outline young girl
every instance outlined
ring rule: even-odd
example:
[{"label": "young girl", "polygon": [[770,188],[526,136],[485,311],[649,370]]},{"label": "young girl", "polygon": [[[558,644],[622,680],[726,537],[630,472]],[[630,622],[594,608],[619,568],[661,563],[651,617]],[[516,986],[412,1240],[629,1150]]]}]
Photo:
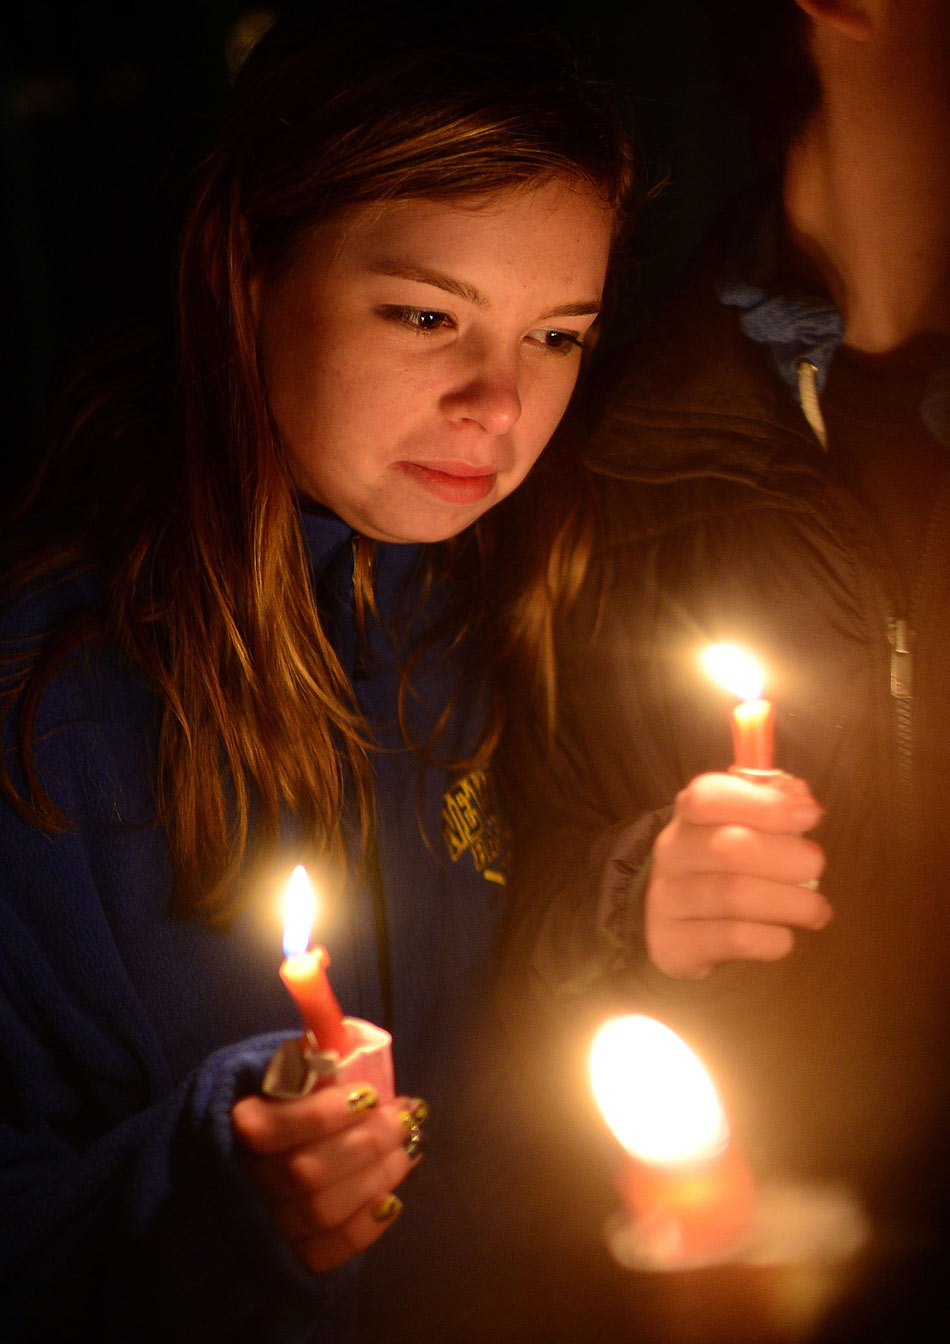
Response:
[{"label": "young girl", "polygon": [[[401,1207],[393,1192],[419,1162],[423,1095],[432,1107],[428,1154],[391,1240],[414,1273],[413,1207],[437,1219],[449,1199],[442,1160],[463,1065],[463,1031],[486,985],[489,954],[503,899],[504,836],[485,769],[505,709],[489,678],[502,654],[543,669],[544,635],[560,592],[569,464],[551,461],[550,517],[520,518],[516,500],[489,514],[525,478],[566,409],[601,301],[609,253],[623,223],[631,188],[630,150],[610,100],[559,51],[502,38],[453,42],[348,12],[338,28],[278,23],[247,62],[215,149],[202,168],[181,251],[176,370],[134,351],[116,394],[90,391],[18,532],[2,635],[4,744],[0,838],[3,1264],[16,1339],[93,1330],[99,1340],[332,1340],[368,1297],[381,1237]],[[278,974],[281,931],[271,893],[303,858],[325,894],[318,931],[343,1010],[391,1029],[400,1099],[380,1105],[370,1089],[330,1086],[294,1102],[260,1096],[261,1074],[279,1038],[299,1029]]]}]

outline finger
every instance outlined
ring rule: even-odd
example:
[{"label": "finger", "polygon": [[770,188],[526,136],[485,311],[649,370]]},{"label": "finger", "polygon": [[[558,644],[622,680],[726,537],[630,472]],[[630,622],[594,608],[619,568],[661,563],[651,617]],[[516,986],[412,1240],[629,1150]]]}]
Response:
[{"label": "finger", "polygon": [[255,1177],[263,1190],[275,1199],[286,1199],[309,1194],[348,1177],[379,1162],[401,1145],[411,1157],[422,1150],[422,1130],[408,1104],[391,1104],[366,1117],[363,1123],[314,1143],[309,1143],[283,1153],[256,1158]]},{"label": "finger", "polygon": [[821,847],[799,835],[777,834],[733,823],[711,826],[699,826],[678,819],[665,828],[658,837],[654,847],[654,866],[656,873],[676,878],[699,873],[736,873],[793,885],[810,881],[820,876],[824,866],[824,856]]},{"label": "finger", "polygon": [[401,1145],[374,1164],[328,1186],[309,1192],[305,1195],[277,1203],[272,1206],[272,1214],[288,1241],[295,1241],[342,1227],[363,1206],[381,1199],[400,1184],[420,1158],[410,1158]]},{"label": "finger", "polygon": [[648,951],[653,964],[666,975],[682,979],[703,979],[716,966],[726,961],[745,960],[768,962],[780,960],[794,949],[794,935],[790,928],[778,925],[726,920],[709,920],[669,926],[653,939],[647,934]]},{"label": "finger", "polygon": [[695,824],[710,826],[733,823],[773,832],[789,832],[802,833],[813,828],[822,817],[823,811],[804,782],[793,777],[784,777],[774,784],[753,783],[736,776],[720,773],[696,777],[677,797],[674,811],[675,815]]},{"label": "finger", "polygon": [[258,1096],[249,1096],[236,1103],[232,1111],[232,1125],[237,1138],[252,1152],[263,1154],[282,1152],[309,1142],[316,1142],[347,1130],[363,1122],[367,1113],[375,1109],[379,1103],[375,1088],[361,1084],[350,1088],[331,1086],[320,1088],[304,1097],[278,1101]]},{"label": "finger", "polygon": [[667,922],[720,919],[784,925],[814,930],[824,929],[832,917],[832,906],[818,890],[739,874],[709,873],[666,883],[661,878],[647,893],[646,921]]},{"label": "finger", "polygon": [[291,1245],[297,1257],[311,1272],[322,1273],[337,1268],[374,1243],[392,1224],[401,1212],[402,1203],[395,1195],[387,1194],[364,1205],[341,1226],[330,1231],[298,1240]]}]

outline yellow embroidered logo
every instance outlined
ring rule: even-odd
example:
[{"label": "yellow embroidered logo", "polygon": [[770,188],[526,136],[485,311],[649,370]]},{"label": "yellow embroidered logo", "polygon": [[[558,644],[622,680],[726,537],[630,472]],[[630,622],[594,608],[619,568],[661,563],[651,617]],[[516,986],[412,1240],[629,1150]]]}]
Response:
[{"label": "yellow embroidered logo", "polygon": [[503,885],[506,881],[507,855],[509,836],[494,812],[489,781],[485,770],[479,769],[471,772],[456,783],[444,796],[442,811],[442,823],[443,835],[451,858],[455,863],[465,851],[470,851],[477,870],[489,881]]}]

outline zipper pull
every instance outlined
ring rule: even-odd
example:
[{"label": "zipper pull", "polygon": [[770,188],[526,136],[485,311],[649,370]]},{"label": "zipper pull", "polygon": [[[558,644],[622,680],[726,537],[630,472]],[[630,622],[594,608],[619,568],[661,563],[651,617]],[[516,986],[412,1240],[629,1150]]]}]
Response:
[{"label": "zipper pull", "polygon": [[821,407],[817,383],[818,367],[812,360],[802,357],[796,364],[798,380],[799,401],[805,418],[822,448],[828,451],[828,435]]},{"label": "zipper pull", "polygon": [[914,634],[909,629],[906,621],[888,618],[888,638],[891,648],[890,671],[890,693],[895,699],[908,700],[912,698],[913,676],[913,659],[911,647],[914,641]]}]

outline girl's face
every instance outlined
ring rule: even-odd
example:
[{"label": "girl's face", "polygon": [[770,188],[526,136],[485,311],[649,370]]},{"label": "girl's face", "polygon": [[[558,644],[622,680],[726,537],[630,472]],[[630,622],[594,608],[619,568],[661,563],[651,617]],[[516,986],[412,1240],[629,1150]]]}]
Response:
[{"label": "girl's face", "polygon": [[269,400],[301,490],[368,537],[397,542],[434,542],[456,534],[516,487],[539,456],[565,409],[579,372],[581,346],[599,310],[610,242],[610,216],[590,188],[558,178],[540,186],[447,203],[418,199],[360,206],[315,229],[290,268],[271,281],[259,276],[252,285],[259,346]]}]

